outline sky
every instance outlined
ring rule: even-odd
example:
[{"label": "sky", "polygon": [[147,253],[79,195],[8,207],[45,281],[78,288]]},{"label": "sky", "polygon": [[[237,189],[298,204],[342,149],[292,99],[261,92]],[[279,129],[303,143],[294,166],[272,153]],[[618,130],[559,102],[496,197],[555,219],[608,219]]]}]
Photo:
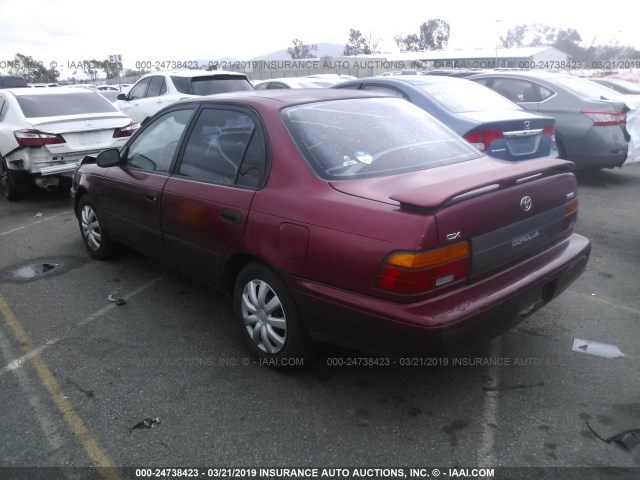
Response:
[{"label": "sky", "polygon": [[379,2],[355,0],[275,1],[254,0],[224,1],[185,0],[172,2],[139,0],[0,0],[0,71],[6,72],[6,62],[13,59],[16,53],[22,53],[65,71],[65,65],[87,59],[103,60],[112,54],[121,54],[125,68],[134,68],[139,61],[185,61],[231,57],[238,60],[245,60],[289,47],[296,38],[306,43],[346,43],[351,27],[379,41],[379,49],[397,52],[393,36],[419,32],[419,24],[438,17],[449,23],[451,31],[448,48],[495,47],[508,29],[518,24],[542,23],[559,28],[574,28],[581,34],[584,46],[607,44],[631,45],[640,51],[640,32],[636,15],[623,15],[620,8],[608,8],[591,3],[539,0],[527,3],[499,0],[484,0],[480,2],[431,2],[427,1]]}]

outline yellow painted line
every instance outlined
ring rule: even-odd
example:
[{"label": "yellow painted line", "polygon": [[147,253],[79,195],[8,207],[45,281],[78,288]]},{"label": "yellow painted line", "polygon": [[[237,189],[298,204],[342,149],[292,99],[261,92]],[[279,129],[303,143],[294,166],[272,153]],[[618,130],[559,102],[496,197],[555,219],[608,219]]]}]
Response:
[{"label": "yellow painted line", "polygon": [[[72,432],[79,440],[92,463],[97,467],[102,478],[106,480],[117,480],[121,478],[112,462],[104,451],[95,437],[89,430],[66,397],[62,389],[51,372],[38,353],[32,356],[30,360],[40,381],[49,394],[53,402],[61,413],[64,420]],[[31,340],[13,314],[1,293],[0,294],[0,313],[5,318],[6,324],[10,327],[26,355],[33,351]]]},{"label": "yellow painted line", "polygon": [[614,308],[630,312],[636,314],[640,315],[640,310],[629,307],[622,305],[617,304],[594,296],[570,290],[567,290],[568,293],[600,303]]}]

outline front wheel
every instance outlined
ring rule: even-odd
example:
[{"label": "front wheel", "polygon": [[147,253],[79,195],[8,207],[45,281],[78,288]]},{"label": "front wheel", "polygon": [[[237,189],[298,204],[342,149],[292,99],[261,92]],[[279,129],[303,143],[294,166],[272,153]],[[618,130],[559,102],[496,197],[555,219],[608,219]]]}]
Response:
[{"label": "front wheel", "polygon": [[254,263],[245,267],[237,277],[233,294],[235,314],[241,325],[244,337],[252,354],[258,358],[261,364],[278,367],[300,366],[309,353],[310,342],[307,332],[299,318],[297,310],[285,284],[273,271],[261,264]]},{"label": "front wheel", "polygon": [[91,256],[97,259],[103,260],[109,257],[113,249],[113,242],[104,230],[103,225],[94,205],[85,197],[80,199],[78,207],[78,218],[80,229],[85,246]]}]

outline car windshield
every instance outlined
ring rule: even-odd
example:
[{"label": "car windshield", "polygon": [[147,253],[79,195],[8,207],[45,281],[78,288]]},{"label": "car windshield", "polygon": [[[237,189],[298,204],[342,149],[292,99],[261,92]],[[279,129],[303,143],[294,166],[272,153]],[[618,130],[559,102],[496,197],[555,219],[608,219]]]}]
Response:
[{"label": "car windshield", "polygon": [[304,104],[285,108],[281,115],[286,127],[301,153],[318,176],[326,180],[365,178],[411,172],[470,160],[482,156],[477,150],[426,112],[405,100],[392,98],[360,98]]},{"label": "car windshield", "polygon": [[189,77],[171,76],[174,85],[180,93],[194,95],[206,95],[249,90],[253,90],[252,86],[244,75],[213,75],[211,76]]},{"label": "car windshield", "polygon": [[100,94],[89,91],[84,92],[79,91],[71,93],[55,93],[44,95],[32,95],[26,94],[17,96],[17,100],[23,113],[26,118],[46,117],[118,112],[117,108]]},{"label": "car windshield", "polygon": [[619,98],[619,95],[613,90],[609,88],[584,79],[569,77],[557,77],[554,81],[572,90],[579,95],[588,99],[595,100],[615,100]]},{"label": "car windshield", "polygon": [[471,81],[463,80],[458,81],[426,83],[415,86],[444,106],[448,110],[455,113],[491,110],[521,110],[521,107],[505,98],[501,95],[486,87]]}]

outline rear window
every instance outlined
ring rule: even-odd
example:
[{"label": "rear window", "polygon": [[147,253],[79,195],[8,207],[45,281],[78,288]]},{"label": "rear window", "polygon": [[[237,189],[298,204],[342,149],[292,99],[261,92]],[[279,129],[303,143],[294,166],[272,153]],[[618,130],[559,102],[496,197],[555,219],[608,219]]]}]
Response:
[{"label": "rear window", "polygon": [[457,113],[466,112],[472,112],[488,110],[522,110],[519,106],[505,98],[501,95],[486,87],[473,82],[464,80],[459,82],[439,82],[417,85],[415,86],[432,97],[449,111]]},{"label": "rear window", "polygon": [[16,96],[18,102],[23,113],[26,118],[75,115],[101,113],[109,113],[118,112],[117,108],[100,94],[88,91],[87,92],[59,93],[55,93],[44,95],[20,95]]},{"label": "rear window", "polygon": [[180,93],[194,95],[207,95],[248,90],[254,89],[244,75],[216,75],[215,76],[187,77],[171,76],[174,85]]},{"label": "rear window", "polygon": [[300,152],[317,175],[326,180],[365,178],[399,174],[467,161],[482,156],[477,150],[425,111],[404,100],[392,98],[361,98],[304,104],[285,108],[281,114],[284,123]]}]

